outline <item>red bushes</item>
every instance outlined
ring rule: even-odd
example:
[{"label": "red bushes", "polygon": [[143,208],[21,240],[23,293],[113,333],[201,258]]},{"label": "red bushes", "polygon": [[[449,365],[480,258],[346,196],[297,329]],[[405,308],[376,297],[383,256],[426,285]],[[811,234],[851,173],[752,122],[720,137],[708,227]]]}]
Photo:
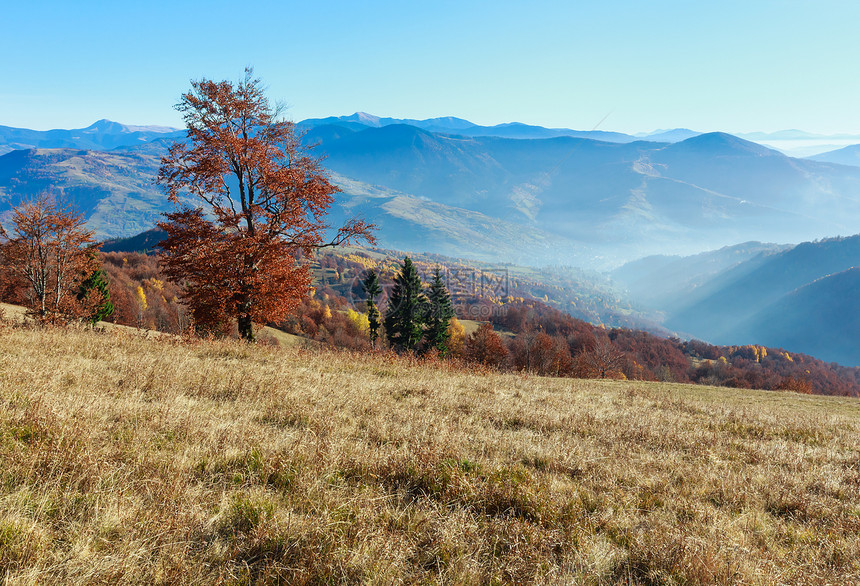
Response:
[{"label": "red bushes", "polygon": [[[516,335],[506,343],[511,357],[505,365],[513,369],[558,376],[605,377],[686,382],[743,388],[774,389],[832,395],[860,396],[860,369],[844,367],[803,355],[792,355],[780,349],[770,349],[755,345],[720,347],[695,340],[684,342],[674,338],[666,339],[641,331],[622,329],[605,330],[569,316],[538,301],[529,300],[505,305],[488,314],[492,323]],[[460,309],[462,314],[475,313],[472,305]]]},{"label": "red bushes", "polygon": [[472,333],[468,338],[465,344],[464,355],[467,360],[495,368],[502,368],[508,361],[509,353],[504,343],[499,335],[492,329],[492,325],[488,323],[482,323],[478,330]]},{"label": "red bushes", "polygon": [[567,341],[559,335],[552,337],[541,331],[536,334],[524,333],[517,336],[509,343],[509,348],[513,367],[517,370],[533,372],[543,375],[563,376],[571,374],[573,370],[573,360]]}]

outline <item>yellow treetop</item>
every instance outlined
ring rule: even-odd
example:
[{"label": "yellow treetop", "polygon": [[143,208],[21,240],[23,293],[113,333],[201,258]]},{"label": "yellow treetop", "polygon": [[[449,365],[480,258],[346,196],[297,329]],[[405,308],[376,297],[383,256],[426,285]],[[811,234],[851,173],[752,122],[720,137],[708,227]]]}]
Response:
[{"label": "yellow treetop", "polygon": [[144,291],[142,286],[137,286],[136,292],[138,299],[142,309],[147,309],[148,307],[146,295]]}]

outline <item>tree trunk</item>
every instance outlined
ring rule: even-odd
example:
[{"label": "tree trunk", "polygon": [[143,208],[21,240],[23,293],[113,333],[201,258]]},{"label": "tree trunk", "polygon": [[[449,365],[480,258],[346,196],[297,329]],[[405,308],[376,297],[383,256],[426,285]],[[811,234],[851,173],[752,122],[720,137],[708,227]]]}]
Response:
[{"label": "tree trunk", "polygon": [[238,318],[238,333],[243,340],[250,342],[254,342],[253,324],[252,323],[251,316],[247,313],[241,313]]}]

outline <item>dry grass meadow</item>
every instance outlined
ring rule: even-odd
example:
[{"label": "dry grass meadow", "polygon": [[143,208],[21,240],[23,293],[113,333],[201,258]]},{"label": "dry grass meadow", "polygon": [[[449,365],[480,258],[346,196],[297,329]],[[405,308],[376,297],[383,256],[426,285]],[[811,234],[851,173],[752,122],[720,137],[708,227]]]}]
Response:
[{"label": "dry grass meadow", "polygon": [[156,340],[129,333],[5,326],[0,331],[0,576],[9,584],[258,584],[420,583],[473,584],[853,584],[860,572],[860,401],[844,399],[640,382],[590,381],[472,372],[388,357],[227,342]]}]

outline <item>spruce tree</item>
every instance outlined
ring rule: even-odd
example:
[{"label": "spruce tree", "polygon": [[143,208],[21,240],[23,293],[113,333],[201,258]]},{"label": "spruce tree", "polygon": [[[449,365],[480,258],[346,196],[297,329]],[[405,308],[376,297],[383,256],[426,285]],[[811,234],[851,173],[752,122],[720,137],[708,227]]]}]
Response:
[{"label": "spruce tree", "polygon": [[108,286],[107,276],[103,269],[99,268],[94,271],[80,284],[77,295],[77,299],[82,302],[86,300],[92,290],[96,293],[95,299],[99,299],[98,304],[93,307],[91,313],[86,319],[93,325],[114,313],[114,306],[110,300],[110,294]]},{"label": "spruce tree", "polygon": [[427,349],[435,348],[443,357],[448,351],[448,342],[450,337],[449,326],[451,319],[455,316],[449,293],[442,279],[439,267],[436,267],[433,279],[428,289],[427,295],[428,301],[428,309],[426,319],[427,328],[425,335]]},{"label": "spruce tree", "polygon": [[412,351],[416,349],[422,340],[427,301],[422,289],[420,278],[410,258],[406,256],[400,272],[395,278],[392,292],[388,300],[388,306],[384,322],[387,337],[392,348],[398,351]]},{"label": "spruce tree", "polygon": [[378,336],[378,332],[380,324],[380,314],[376,306],[375,298],[381,294],[381,289],[378,278],[375,272],[371,269],[362,283],[363,288],[368,297],[367,302],[367,311],[371,344],[374,344]]}]

